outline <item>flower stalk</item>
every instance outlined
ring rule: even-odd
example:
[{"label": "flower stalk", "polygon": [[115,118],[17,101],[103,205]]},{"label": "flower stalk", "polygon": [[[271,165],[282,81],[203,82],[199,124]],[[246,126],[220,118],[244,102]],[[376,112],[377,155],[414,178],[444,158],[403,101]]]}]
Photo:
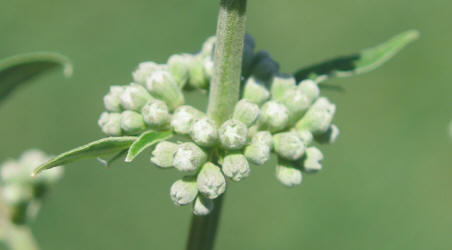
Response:
[{"label": "flower stalk", "polygon": [[[240,80],[242,65],[242,59],[245,33],[246,11],[247,0],[221,0],[217,28],[214,61],[214,69],[209,92],[208,116],[219,126],[224,122],[232,117],[235,105],[239,99],[240,85]],[[193,215],[187,247],[187,250],[209,250],[213,249],[224,196],[224,194],[214,200],[214,209],[208,216],[201,216]]]}]

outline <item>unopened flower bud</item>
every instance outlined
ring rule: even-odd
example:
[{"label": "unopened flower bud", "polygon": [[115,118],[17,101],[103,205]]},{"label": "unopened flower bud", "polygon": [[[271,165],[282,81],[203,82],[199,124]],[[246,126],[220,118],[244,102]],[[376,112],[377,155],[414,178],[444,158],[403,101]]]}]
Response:
[{"label": "unopened flower bud", "polygon": [[26,181],[29,177],[29,174],[27,174],[18,162],[14,160],[8,160],[1,165],[0,172],[0,178],[1,176],[0,182],[8,184],[9,183],[17,183]]},{"label": "unopened flower bud", "polygon": [[311,132],[307,130],[302,130],[298,131],[294,129],[294,131],[303,142],[305,146],[306,146],[310,145],[313,141],[313,136]]},{"label": "unopened flower bud", "polygon": [[189,204],[194,201],[198,193],[196,178],[191,176],[187,176],[182,179],[175,182],[171,187],[170,192],[170,196],[175,205],[180,206],[188,205]]},{"label": "unopened flower bud", "polygon": [[121,128],[126,134],[131,135],[135,135],[139,134],[145,130],[146,126],[142,115],[133,111],[125,111],[121,113],[120,118],[120,124]]},{"label": "unopened flower bud", "polygon": [[270,132],[268,131],[258,131],[254,136],[251,141],[251,144],[264,144],[271,148],[273,147],[273,138]]},{"label": "unopened flower bud", "polygon": [[207,215],[213,210],[214,206],[213,201],[202,196],[203,195],[198,195],[194,203],[193,210],[194,215],[203,216]]},{"label": "unopened flower bud", "polygon": [[197,55],[192,58],[190,65],[189,72],[189,84],[190,86],[195,88],[204,89],[208,87],[209,83],[207,75],[204,66],[204,58],[199,55]]},{"label": "unopened flower bud", "polygon": [[5,203],[6,204],[10,206],[15,206],[28,202],[32,199],[32,191],[31,186],[16,184],[10,184],[10,185],[3,186],[1,191],[2,199]]},{"label": "unopened flower bud", "polygon": [[244,99],[238,102],[235,107],[233,115],[233,118],[242,122],[248,127],[249,127],[256,121],[260,114],[260,111],[259,106],[251,102]]},{"label": "unopened flower bud", "polygon": [[340,132],[337,126],[333,124],[332,124],[325,133],[319,135],[315,138],[317,142],[321,143],[325,143],[332,144],[336,141],[340,133]]},{"label": "unopened flower bud", "polygon": [[113,113],[103,112],[100,117],[98,121],[99,128],[100,126],[101,128],[103,133],[104,133],[109,136],[120,136],[121,134],[121,124],[120,120],[121,116],[119,113]]},{"label": "unopened flower bud", "polygon": [[279,71],[279,64],[271,58],[270,54],[266,51],[259,51],[254,57],[253,59],[251,74],[257,78],[263,81],[270,81],[274,75],[278,73]]},{"label": "unopened flower bud", "polygon": [[301,93],[307,97],[310,103],[311,103],[316,100],[319,97],[320,91],[318,86],[313,80],[307,79],[300,82],[297,88],[301,91]]},{"label": "unopened flower bud", "polygon": [[170,118],[169,109],[165,102],[155,99],[154,99],[147,102],[142,109],[141,113],[143,116],[145,122],[150,126],[156,128],[162,127],[168,123]]},{"label": "unopened flower bud", "polygon": [[252,143],[246,147],[244,153],[247,159],[251,162],[257,165],[262,165],[266,163],[270,158],[271,148],[267,145],[263,143]]},{"label": "unopened flower bud", "polygon": [[281,103],[288,109],[289,113],[289,124],[293,124],[294,123],[302,117],[302,116],[308,109],[311,105],[311,102],[307,96],[303,94],[302,93],[299,89],[291,89],[287,91],[286,91],[281,100]]},{"label": "unopened flower bud", "polygon": [[268,91],[264,85],[264,83],[257,79],[253,77],[250,77],[247,81],[245,85],[243,95],[243,99],[245,99],[249,101],[258,105],[262,105],[264,102],[268,100],[270,96],[270,92]]},{"label": "unopened flower bud", "polygon": [[184,101],[184,96],[181,90],[175,80],[171,74],[164,70],[159,70],[154,72],[147,78],[146,83],[146,87],[153,96],[164,101],[167,104],[171,111],[175,110],[179,106],[183,105]]},{"label": "unopened flower bud", "polygon": [[282,160],[279,160],[276,169],[276,176],[279,181],[284,185],[290,187],[292,187],[300,185],[302,181],[302,174],[300,170],[295,167],[293,162],[286,161]]},{"label": "unopened flower bud", "polygon": [[52,185],[56,183],[62,178],[64,171],[65,170],[61,167],[53,167],[55,168],[48,169],[36,176],[34,178],[35,181],[44,183],[50,185]]},{"label": "unopened flower bud", "polygon": [[171,126],[174,130],[176,133],[188,135],[190,133],[192,124],[196,121],[204,117],[205,115],[200,111],[190,106],[186,105],[180,107],[176,109],[172,117],[171,122]]},{"label": "unopened flower bud", "polygon": [[263,128],[267,129],[272,132],[277,132],[285,129],[288,123],[289,119],[289,112],[287,108],[282,104],[275,101],[269,101],[264,104],[261,110],[260,122],[263,126]]},{"label": "unopened flower bud", "polygon": [[208,147],[213,145],[217,142],[218,138],[218,134],[216,125],[214,121],[206,117],[194,122],[191,127],[191,131],[190,135],[194,142],[201,146]]},{"label": "unopened flower bud", "polygon": [[296,81],[294,77],[287,75],[277,75],[279,76],[274,76],[271,85],[271,91],[272,99],[277,100],[282,100],[285,94],[288,90],[294,90],[296,87]]},{"label": "unopened flower bud", "polygon": [[322,153],[318,148],[314,147],[310,147],[306,149],[306,156],[303,162],[303,170],[308,173],[313,173],[321,170],[323,166],[319,163],[323,160],[324,157]]},{"label": "unopened flower bud", "polygon": [[163,142],[158,143],[152,153],[152,157],[151,157],[150,161],[156,165],[162,168],[169,168],[173,166],[173,161],[174,155],[178,147],[178,145],[174,143],[166,141],[161,141]]},{"label": "unopened flower bud", "polygon": [[335,105],[330,102],[327,98],[322,97],[318,99],[311,107],[303,117],[302,119],[297,122],[296,127],[297,130],[307,130],[311,131],[314,135],[324,133],[328,130],[334,116],[335,110]]},{"label": "unopened flower bud", "polygon": [[290,132],[286,132],[277,134],[273,137],[274,145],[275,150],[278,155],[285,159],[294,161],[299,159],[303,156],[305,149],[303,142],[299,138],[296,133]]},{"label": "unopened flower bud", "polygon": [[245,156],[241,154],[230,154],[225,157],[223,161],[222,168],[224,175],[230,178],[234,181],[237,182],[248,177],[250,174],[251,170],[247,160]]},{"label": "unopened flower bud", "polygon": [[256,125],[254,125],[248,128],[248,139],[250,140],[255,136],[258,131],[259,133],[259,127],[256,123]]},{"label": "unopened flower bud", "polygon": [[207,162],[203,166],[197,177],[197,182],[198,190],[205,196],[210,199],[214,199],[221,195],[225,191],[226,187],[226,181],[219,167],[213,164],[214,163]]},{"label": "unopened flower bud", "polygon": [[192,58],[192,55],[188,54],[176,54],[178,55],[174,55],[169,58],[167,63],[169,72],[170,72],[177,84],[181,89],[185,86],[188,80],[189,76],[189,69]]},{"label": "unopened flower bud", "polygon": [[247,141],[248,135],[248,130],[246,125],[238,120],[232,119],[223,123],[219,129],[219,135],[220,141],[222,145],[225,149],[232,150],[236,150],[240,149],[244,147]]},{"label": "unopened flower bud", "polygon": [[142,107],[146,104],[146,102],[153,98],[152,97],[145,88],[140,85],[133,83],[129,84],[131,85],[126,86],[120,97],[121,104],[123,108],[127,110],[136,111],[140,112]]},{"label": "unopened flower bud", "polygon": [[213,58],[212,58],[206,57],[208,58],[204,58],[203,61],[204,73],[207,79],[210,80],[211,80],[212,77],[214,72],[214,63]]},{"label": "unopened flower bud", "polygon": [[126,87],[122,86],[111,86],[108,94],[104,96],[103,100],[104,102],[105,109],[111,112],[120,112],[122,111],[121,102],[121,98],[120,98]]},{"label": "unopened flower bud", "polygon": [[132,74],[134,81],[135,82],[139,84],[144,86],[146,83],[147,78],[154,72],[158,70],[163,70],[167,68],[166,65],[162,65],[152,62],[144,62],[139,64],[137,68]]},{"label": "unopened flower bud", "polygon": [[207,160],[207,156],[205,152],[199,147],[196,144],[189,142],[180,144],[174,154],[172,165],[179,170],[186,173],[192,173],[197,171]]}]

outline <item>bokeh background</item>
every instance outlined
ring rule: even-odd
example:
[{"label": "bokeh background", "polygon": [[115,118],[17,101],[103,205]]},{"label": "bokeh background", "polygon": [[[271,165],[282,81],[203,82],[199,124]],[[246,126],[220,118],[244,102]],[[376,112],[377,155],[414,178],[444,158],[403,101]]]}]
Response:
[{"label": "bokeh background", "polygon": [[[452,33],[450,29],[451,1],[389,0],[371,1],[355,0],[295,1],[249,0],[248,31],[256,40],[258,49],[267,49],[280,63],[284,72],[293,72],[299,67],[375,45],[404,30],[415,28],[421,32],[421,38],[383,67],[371,73],[353,78],[332,80],[328,83],[344,87],[344,92],[324,91],[338,106],[335,122],[341,128],[341,135],[336,145],[321,147],[326,157],[323,171],[315,175],[306,175],[301,186],[294,189],[285,188],[275,180],[273,167],[254,167],[251,177],[242,183],[230,185],[226,197],[216,249],[257,249],[261,250],[280,249],[346,250],[355,249],[452,249],[452,139],[447,137],[447,126],[452,117],[452,85],[450,81]],[[0,105],[0,159],[18,156],[24,149],[37,147],[55,155],[103,136],[97,126],[98,115],[103,111],[102,98],[111,84],[125,84],[131,80],[131,73],[139,62],[147,60],[165,62],[169,55],[180,52],[196,52],[205,38],[215,33],[218,1],[196,0],[179,0],[161,1],[151,0],[107,1],[5,0],[0,5],[0,58],[23,52],[47,50],[63,53],[73,60],[76,73],[68,80],[58,73],[47,75],[18,90]],[[169,199],[169,187],[180,175],[174,171],[163,171],[150,166],[149,151],[132,164],[116,164],[110,169],[104,168],[94,160],[83,160],[67,167],[65,176],[48,199],[32,227],[43,250],[184,249],[191,215],[190,207],[176,208]]]}]

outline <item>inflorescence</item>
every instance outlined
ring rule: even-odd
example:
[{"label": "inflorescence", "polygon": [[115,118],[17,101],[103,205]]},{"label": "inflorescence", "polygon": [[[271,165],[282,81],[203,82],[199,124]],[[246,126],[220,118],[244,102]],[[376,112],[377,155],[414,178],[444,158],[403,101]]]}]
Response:
[{"label": "inflorescence", "polygon": [[308,79],[297,82],[293,76],[279,73],[279,64],[265,51],[254,52],[254,41],[248,34],[245,38],[243,58],[241,96],[230,119],[218,125],[202,111],[185,104],[184,90],[203,89],[208,90],[213,71],[213,57],[215,38],[208,38],[198,54],[180,54],[171,56],[165,65],[149,62],[142,62],[133,74],[133,82],[125,86],[112,86],[109,92],[104,98],[106,112],[102,113],[98,123],[104,133],[110,136],[138,135],[148,130],[172,130],[182,141],[164,141],[157,144],[152,153],[151,162],[161,168],[175,168],[186,175],[171,186],[170,195],[174,203],[180,206],[193,203],[194,214],[206,216],[213,208],[213,200],[222,194],[226,188],[226,180],[237,182],[249,176],[251,171],[250,164],[262,165],[269,160],[272,152],[277,155],[276,176],[281,183],[289,187],[299,185],[302,180],[302,172],[313,173],[322,169],[323,153],[312,143],[334,143],[340,131],[332,122],[335,112],[335,106],[325,97],[321,97],[317,83]]},{"label": "inflorescence", "polygon": [[62,176],[63,172],[63,168],[54,168],[34,178],[30,178],[32,171],[38,166],[51,158],[44,153],[38,150],[28,150],[22,154],[18,160],[9,160],[0,165],[0,182],[1,198],[6,208],[7,215],[11,221],[16,224],[25,224],[29,219],[33,219],[38,211],[40,203],[48,191],[50,187],[54,185]]}]

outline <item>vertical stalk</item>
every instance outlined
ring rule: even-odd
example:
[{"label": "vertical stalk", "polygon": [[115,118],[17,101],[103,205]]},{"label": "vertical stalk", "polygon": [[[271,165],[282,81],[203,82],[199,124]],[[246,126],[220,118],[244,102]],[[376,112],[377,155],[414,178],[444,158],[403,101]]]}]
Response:
[{"label": "vertical stalk", "polygon": [[[246,8],[247,0],[221,0],[217,28],[214,61],[214,73],[210,85],[209,95],[208,116],[220,125],[232,116],[234,107],[239,98],[240,82],[245,30],[246,16]],[[213,248],[224,196],[224,194],[214,200],[214,210],[208,216],[199,216],[193,215],[187,247],[187,250],[212,250]]]}]

